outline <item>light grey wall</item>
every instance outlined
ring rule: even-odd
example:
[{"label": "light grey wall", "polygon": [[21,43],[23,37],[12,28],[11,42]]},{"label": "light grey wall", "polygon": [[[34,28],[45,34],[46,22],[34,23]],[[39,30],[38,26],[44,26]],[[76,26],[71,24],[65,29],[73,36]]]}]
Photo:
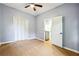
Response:
[{"label": "light grey wall", "polygon": [[2,35],[2,6],[0,4],[0,41],[1,43]]},{"label": "light grey wall", "polygon": [[[2,26],[3,27],[3,31],[2,32],[3,32],[3,36],[2,36],[1,42],[14,41],[15,36],[14,36],[14,30],[13,30],[13,27],[14,25],[12,24],[12,21],[13,21],[13,16],[20,16],[26,18],[26,20],[28,20],[29,23],[29,26],[28,26],[29,27],[28,30],[30,31],[28,32],[28,38],[26,38],[27,40],[28,38],[34,38],[35,37],[35,17],[32,15],[25,13],[10,7],[8,7],[2,4],[0,4],[0,11],[1,11],[0,14],[3,14],[3,16],[0,15],[0,17],[2,17],[2,19],[0,18],[0,22],[2,23],[0,26]],[[3,10],[1,11],[1,9]],[[2,22],[2,21],[4,21]],[[2,12],[2,13],[1,12]],[[1,27],[0,28],[1,28]],[[26,35],[27,36],[27,35]]]},{"label": "light grey wall", "polygon": [[79,38],[78,41],[78,47],[77,45],[78,48],[78,52],[79,50]]},{"label": "light grey wall", "polygon": [[36,19],[37,19],[37,30],[36,34],[38,38],[44,39],[44,21],[43,23],[44,19],[49,18],[50,19],[51,17],[51,21],[53,17],[56,16],[63,16],[64,18],[64,39],[63,44],[64,42],[64,47],[70,48],[73,49],[78,50],[78,22],[77,24],[78,20],[78,15],[79,17],[78,12],[79,12],[78,7],[79,7],[78,4],[64,4],[56,8],[46,12],[39,15],[38,15]]},{"label": "light grey wall", "polygon": [[78,43],[77,48],[79,52],[79,40],[78,38]]},{"label": "light grey wall", "polygon": [[[79,34],[79,20],[78,21],[78,36]],[[79,36],[78,39],[78,46],[77,44],[78,47],[78,51],[79,49]],[[79,7],[78,8],[78,13],[77,14],[79,19]],[[79,6],[79,4],[77,5]]]},{"label": "light grey wall", "polygon": [[41,15],[39,16],[37,16],[36,19],[36,37],[40,39],[44,39],[44,21],[43,23],[44,19],[44,17],[43,19]]},{"label": "light grey wall", "polygon": [[[1,18],[1,8],[0,8],[0,33],[1,33],[1,19],[3,19]],[[0,41],[1,41],[1,34],[0,34]],[[1,6],[0,6],[1,7]]]}]

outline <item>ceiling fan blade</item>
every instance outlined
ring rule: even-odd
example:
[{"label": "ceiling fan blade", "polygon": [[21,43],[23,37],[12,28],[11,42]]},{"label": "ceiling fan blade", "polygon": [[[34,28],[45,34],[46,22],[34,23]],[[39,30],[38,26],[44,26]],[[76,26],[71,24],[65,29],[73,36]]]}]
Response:
[{"label": "ceiling fan blade", "polygon": [[44,7],[41,5],[35,4],[35,6],[40,7]]},{"label": "ceiling fan blade", "polygon": [[36,11],[36,9],[37,8],[33,7],[33,10]]},{"label": "ceiling fan blade", "polygon": [[27,5],[27,6],[24,7],[27,8],[31,5]]}]

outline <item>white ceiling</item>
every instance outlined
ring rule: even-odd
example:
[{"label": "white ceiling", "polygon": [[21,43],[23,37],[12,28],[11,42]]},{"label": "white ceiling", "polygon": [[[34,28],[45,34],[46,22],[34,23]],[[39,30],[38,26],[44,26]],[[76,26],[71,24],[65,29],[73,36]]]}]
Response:
[{"label": "white ceiling", "polygon": [[3,3],[6,5],[10,7],[15,8],[17,9],[25,12],[33,15],[36,16],[42,13],[52,9],[57,7],[58,6],[64,4],[62,3],[37,3],[43,5],[43,7],[42,8],[38,8],[37,6],[37,11],[33,11],[33,9],[29,7],[28,8],[24,8],[26,5],[26,3]]}]

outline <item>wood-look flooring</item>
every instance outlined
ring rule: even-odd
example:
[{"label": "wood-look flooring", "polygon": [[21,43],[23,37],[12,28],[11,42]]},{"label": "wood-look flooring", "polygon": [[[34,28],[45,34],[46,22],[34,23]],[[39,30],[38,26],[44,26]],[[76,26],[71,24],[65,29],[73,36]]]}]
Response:
[{"label": "wood-look flooring", "polygon": [[3,56],[79,56],[79,54],[76,53],[65,49],[63,49],[54,45],[52,45],[48,43],[38,40],[21,40],[23,41],[18,41],[14,43],[5,44],[1,46],[0,47],[0,55]]}]

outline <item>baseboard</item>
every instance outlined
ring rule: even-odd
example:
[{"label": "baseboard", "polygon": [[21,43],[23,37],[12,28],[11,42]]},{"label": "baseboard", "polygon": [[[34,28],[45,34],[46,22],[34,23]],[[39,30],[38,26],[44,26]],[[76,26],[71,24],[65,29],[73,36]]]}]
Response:
[{"label": "baseboard", "polygon": [[2,42],[1,41],[0,46],[3,44],[12,43],[12,42],[16,42],[17,40],[16,41],[12,41]]},{"label": "baseboard", "polygon": [[76,53],[79,53],[79,51],[66,47],[62,47],[65,49],[72,51]]},{"label": "baseboard", "polygon": [[35,38],[38,40],[40,40],[44,42],[45,41],[39,38]]},{"label": "baseboard", "polygon": [[[3,44],[5,44],[15,42],[24,40],[26,39],[22,39],[20,40],[16,40],[12,41],[2,42],[1,41],[0,46]],[[33,38],[28,38],[27,40],[37,39],[35,37]]]},{"label": "baseboard", "polygon": [[36,37],[31,37],[27,38],[27,40],[31,39],[29,40],[33,39],[36,39]]}]

